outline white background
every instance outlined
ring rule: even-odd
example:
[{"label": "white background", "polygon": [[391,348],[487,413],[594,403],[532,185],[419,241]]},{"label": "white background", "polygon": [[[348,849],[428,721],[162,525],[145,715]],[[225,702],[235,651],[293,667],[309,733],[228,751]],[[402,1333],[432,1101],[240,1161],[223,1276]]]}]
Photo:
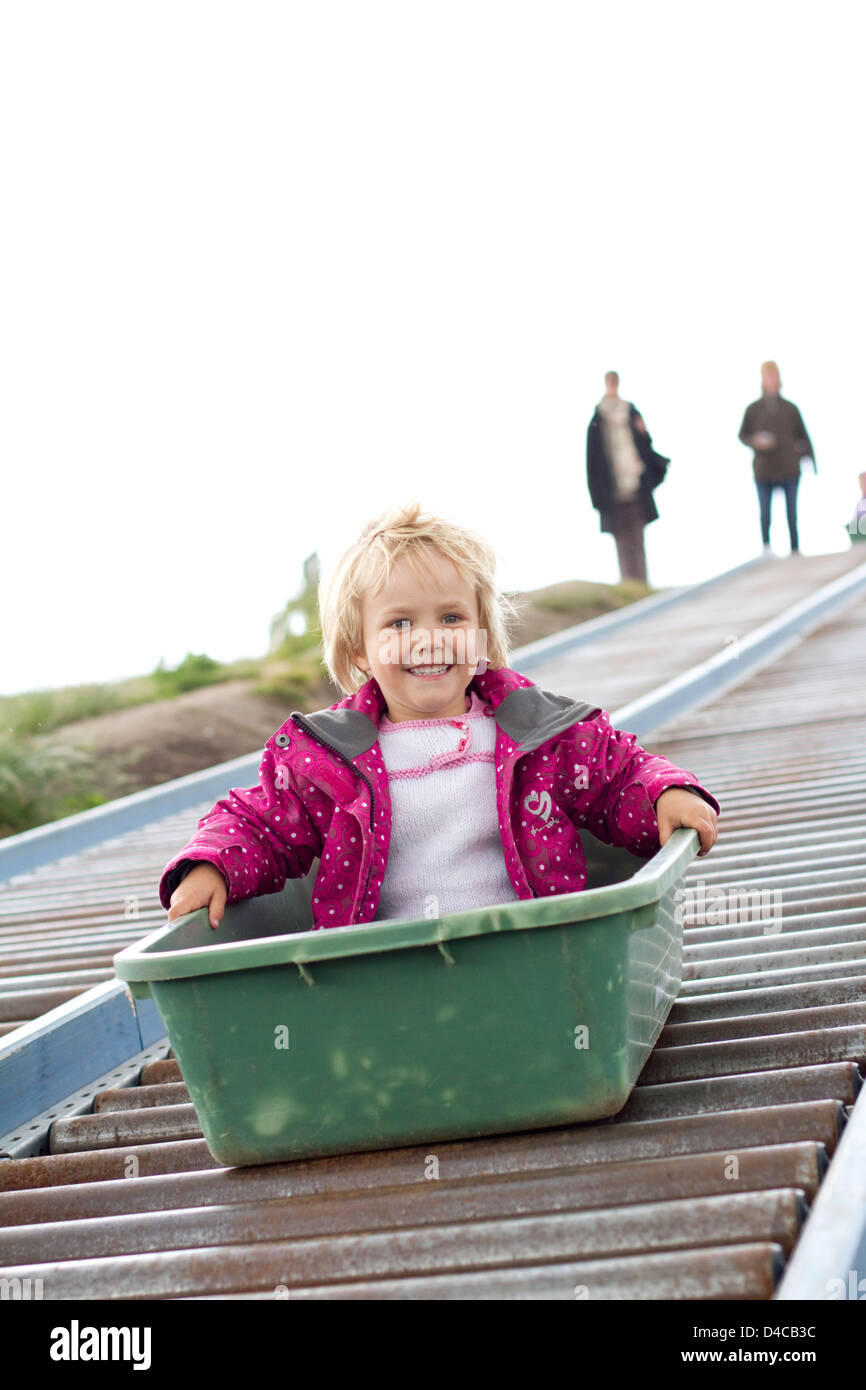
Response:
[{"label": "white background", "polygon": [[[3,194],[0,325],[2,517],[0,691],[125,677],[198,650],[224,660],[264,653],[270,617],[300,588],[302,558],[317,547],[328,570],[370,516],[409,496],[486,534],[499,556],[501,587],[524,590],[564,579],[617,579],[613,539],[601,535],[585,489],[585,429],[611,366],[673,467],[656,497],[662,519],[646,531],[651,581],[660,586],[695,581],[751,557],[761,549],[750,455],[736,439],[745,405],[759,394],[759,362],[773,356],[814,440],[820,472],[801,483],[801,547],[807,553],[844,549],[866,455],[861,405],[864,381],[862,4],[854,3],[485,3],[474,0],[328,3],[30,2],[0,8],[0,172]],[[787,553],[781,494],[775,495],[774,548]]]}]

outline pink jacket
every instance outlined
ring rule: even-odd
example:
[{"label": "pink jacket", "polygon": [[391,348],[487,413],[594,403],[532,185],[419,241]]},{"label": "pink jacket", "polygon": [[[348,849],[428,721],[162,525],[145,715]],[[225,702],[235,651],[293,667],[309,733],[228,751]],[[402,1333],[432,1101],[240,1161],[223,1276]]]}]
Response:
[{"label": "pink jacket", "polygon": [[[305,877],[315,859],[321,860],[312,893],[314,929],[369,922],[375,917],[387,861],[391,823],[389,787],[378,741],[378,724],[387,707],[378,682],[372,677],[358,691],[329,707],[307,715],[295,712],[265,745],[257,788],[230,790],[199,823],[197,833],[165,868],[159,885],[160,901],[168,909],[172,892],[195,861],[208,860],[222,871],[228,886],[228,902],[282,890],[288,877]],[[489,707],[498,727],[495,749],[497,808],[506,866],[518,899],[582,890],[586,885],[585,859],[578,830],[584,828],[600,839],[647,859],[660,849],[654,804],[662,792],[673,786],[690,787],[718,812],[719,804],[690,773],[642,749],[633,735],[613,729],[606,710],[545,691],[519,673],[504,666],[475,676],[470,684]]]}]

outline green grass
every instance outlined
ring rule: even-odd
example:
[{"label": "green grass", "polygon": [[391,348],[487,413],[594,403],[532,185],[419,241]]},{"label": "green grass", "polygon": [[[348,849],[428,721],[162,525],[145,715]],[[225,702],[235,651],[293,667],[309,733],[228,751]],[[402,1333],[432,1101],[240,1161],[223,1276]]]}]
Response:
[{"label": "green grass", "polygon": [[153,679],[159,699],[173,698],[180,694],[229,679],[232,673],[229,669],[205,654],[188,653],[180,664],[174,669],[166,668],[161,660],[153,674]]},{"label": "green grass", "polygon": [[119,709],[134,707],[162,699],[171,699],[190,690],[232,679],[250,679],[258,676],[263,662],[246,659],[226,664],[219,663],[206,656],[190,654],[172,671],[161,662],[153,673],[111,684],[87,684],[51,690],[38,690],[0,698],[0,735],[22,738],[49,733],[63,726]]},{"label": "green grass", "polygon": [[[569,615],[585,613],[588,618],[602,612],[614,611],[650,595],[655,590],[637,581],[624,581],[615,585],[576,581],[567,581],[533,592],[531,600],[537,607]],[[582,620],[579,615],[575,621]]]},{"label": "green grass", "polygon": [[104,769],[92,763],[88,756],[64,748],[62,752],[46,744],[36,747],[31,740],[16,738],[0,734],[0,837],[17,833],[104,803],[120,793],[106,784]]},{"label": "green grass", "polygon": [[92,684],[65,688],[58,690],[41,690],[0,698],[0,734],[21,737],[49,732],[65,724],[141,701],[139,693],[125,699],[122,686]]},{"label": "green grass", "polygon": [[98,757],[64,746],[55,748],[49,736],[63,727],[98,715],[174,697],[193,689],[231,679],[258,678],[263,663],[245,660],[223,665],[206,656],[189,653],[174,671],[160,663],[153,673],[112,684],[86,684],[53,690],[39,690],[0,698],[0,838],[91,808],[124,794],[126,787]]}]

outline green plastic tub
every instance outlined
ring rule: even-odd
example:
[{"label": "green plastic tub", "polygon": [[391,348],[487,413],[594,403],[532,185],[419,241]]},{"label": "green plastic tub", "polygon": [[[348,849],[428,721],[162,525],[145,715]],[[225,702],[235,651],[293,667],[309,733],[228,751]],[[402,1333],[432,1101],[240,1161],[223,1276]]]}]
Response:
[{"label": "green plastic tub", "polygon": [[283,891],[230,905],[215,933],[203,908],[156,931],[115,956],[115,970],[136,997],[154,997],[212,1155],[224,1165],[246,1165],[554,1126],[611,1116],[624,1106],[680,987],[683,915],[675,910],[675,892],[700,843],[695,830],[678,830],[649,862],[584,836],[590,871],[585,891],[430,918],[311,931],[310,896],[316,865],[304,881],[290,880]]}]

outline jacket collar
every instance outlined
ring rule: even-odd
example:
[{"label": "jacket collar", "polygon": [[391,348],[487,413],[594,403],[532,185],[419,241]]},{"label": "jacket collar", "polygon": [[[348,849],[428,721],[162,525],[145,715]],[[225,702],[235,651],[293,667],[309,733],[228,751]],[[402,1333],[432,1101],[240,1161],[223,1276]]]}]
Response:
[{"label": "jacket collar", "polygon": [[[601,707],[543,690],[517,671],[507,667],[499,667],[474,676],[470,685],[493,710],[496,723],[506,736],[519,746],[522,753],[529,752],[575,723],[589,718],[598,713]],[[372,676],[360,689],[330,707],[308,714],[293,712],[291,718],[302,725],[309,724],[321,739],[352,762],[368,751],[378,742],[378,726],[387,708],[385,699],[377,680]]]}]

